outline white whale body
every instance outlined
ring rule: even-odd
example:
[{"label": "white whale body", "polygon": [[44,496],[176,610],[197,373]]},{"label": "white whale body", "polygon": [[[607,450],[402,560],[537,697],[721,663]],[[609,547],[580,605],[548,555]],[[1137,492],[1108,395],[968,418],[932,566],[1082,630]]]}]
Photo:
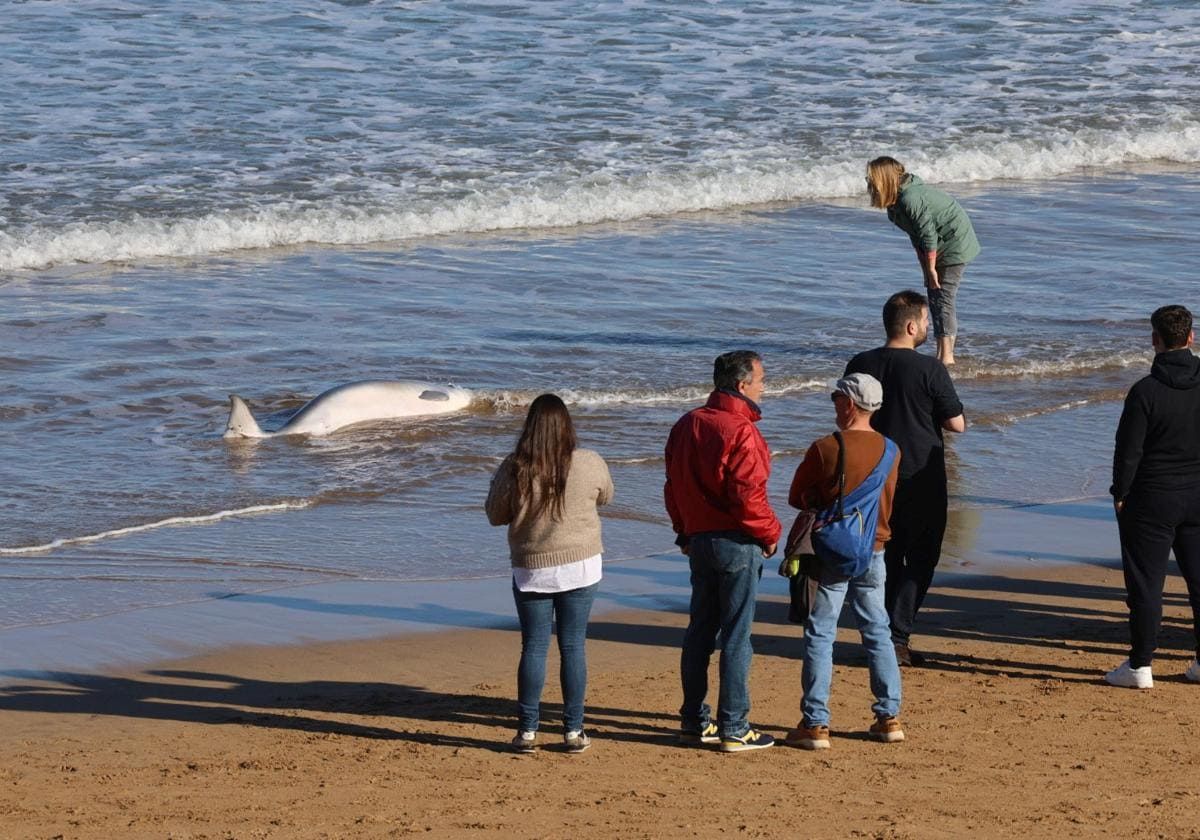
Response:
[{"label": "white whale body", "polygon": [[466,408],[471,403],[471,393],[466,389],[423,382],[373,380],[345,384],[329,389],[311,400],[290,416],[282,427],[274,431],[264,431],[255,419],[245,401],[237,395],[230,395],[230,415],[223,438],[265,438],[289,435],[322,436],[351,425],[378,420],[446,414]]}]

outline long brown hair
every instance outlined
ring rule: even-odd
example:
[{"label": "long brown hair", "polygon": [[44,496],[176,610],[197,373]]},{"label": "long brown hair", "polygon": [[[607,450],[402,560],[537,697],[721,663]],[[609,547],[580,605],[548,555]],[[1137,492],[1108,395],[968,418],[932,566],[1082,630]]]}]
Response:
[{"label": "long brown hair", "polygon": [[548,393],[538,396],[530,405],[522,431],[512,455],[513,475],[520,503],[529,504],[528,516],[536,519],[548,510],[553,519],[562,520],[567,479],[577,441],[571,418],[563,401],[556,395]]},{"label": "long brown hair", "polygon": [[869,162],[867,166],[867,180],[872,206],[880,208],[889,208],[897,202],[901,183],[906,173],[904,166],[897,160],[889,156],[880,156]]}]

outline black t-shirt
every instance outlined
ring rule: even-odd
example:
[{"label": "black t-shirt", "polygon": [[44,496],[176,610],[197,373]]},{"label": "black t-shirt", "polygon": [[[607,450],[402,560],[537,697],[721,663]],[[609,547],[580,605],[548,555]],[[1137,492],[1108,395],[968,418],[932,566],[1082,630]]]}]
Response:
[{"label": "black t-shirt", "polygon": [[883,405],[872,419],[873,427],[897,443],[902,453],[899,477],[901,484],[915,482],[944,493],[946,481],[942,423],[963,413],[963,408],[946,367],[936,358],[908,349],[882,347],[857,354],[848,364],[844,374],[867,373],[879,380],[883,389]]}]

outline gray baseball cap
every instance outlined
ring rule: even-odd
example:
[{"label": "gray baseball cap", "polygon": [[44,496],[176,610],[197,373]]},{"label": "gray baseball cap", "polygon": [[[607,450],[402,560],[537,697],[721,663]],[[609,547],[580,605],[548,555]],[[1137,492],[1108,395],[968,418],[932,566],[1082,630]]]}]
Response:
[{"label": "gray baseball cap", "polygon": [[859,408],[866,411],[876,411],[883,405],[883,391],[881,383],[874,377],[865,373],[854,373],[836,381],[832,387],[833,393],[841,393],[847,396]]}]

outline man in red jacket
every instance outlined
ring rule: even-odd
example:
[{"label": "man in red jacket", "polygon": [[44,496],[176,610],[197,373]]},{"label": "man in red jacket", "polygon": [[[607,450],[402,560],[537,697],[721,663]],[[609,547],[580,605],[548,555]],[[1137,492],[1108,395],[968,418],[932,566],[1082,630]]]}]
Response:
[{"label": "man in red jacket", "polygon": [[[682,552],[689,557],[692,589],[689,624],[684,639],[681,658],[683,696],[680,742],[694,744],[719,742],[721,751],[732,752],[770,747],[774,738],[751,728],[748,719],[750,704],[748,680],[752,654],[750,638],[763,559],[774,554],[782,528],[766,497],[771,458],[765,441],[754,424],[762,417],[758,404],[765,386],[762,358],[754,351],[742,350],[723,354],[714,361],[714,390],[705,405],[684,415],[674,426],[667,442],[664,499]],[[708,667],[719,632],[722,642],[717,723],[711,721],[711,708],[706,704]]]}]

